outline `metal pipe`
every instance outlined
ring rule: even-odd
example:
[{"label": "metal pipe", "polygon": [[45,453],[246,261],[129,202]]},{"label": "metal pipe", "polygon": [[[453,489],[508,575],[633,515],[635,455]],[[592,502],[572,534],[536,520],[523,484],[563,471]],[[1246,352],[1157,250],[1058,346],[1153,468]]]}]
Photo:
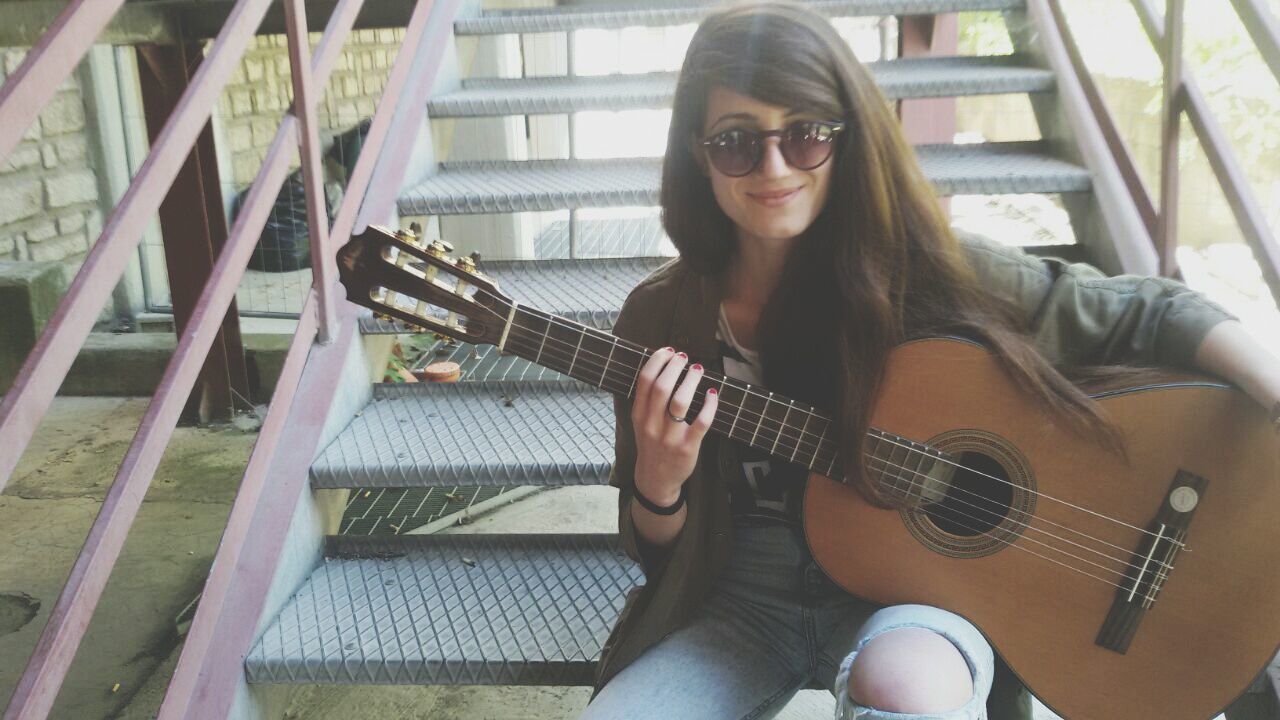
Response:
[{"label": "metal pipe", "polygon": [[[72,0],[30,50],[20,65],[0,88],[0,164],[4,161],[21,140],[26,130],[56,93],[125,0]],[[6,473],[0,472],[1,479]]]},{"label": "metal pipe", "polygon": [[1182,100],[1182,81],[1183,0],[1166,0],[1165,26],[1167,30],[1161,47],[1164,70],[1163,83],[1163,117],[1161,163],[1161,193],[1158,233],[1159,273],[1165,277],[1173,277],[1177,271],[1177,216],[1179,193],[1179,169],[1178,164]]},{"label": "metal pipe", "polygon": [[0,446],[7,450],[0,457],[0,491],[4,487],[111,292],[121,276],[141,236],[172,184],[209,117],[218,98],[272,0],[238,0],[224,29],[209,52],[121,202],[107,220],[103,230],[17,376],[11,389],[0,404]]},{"label": "metal pipe", "polygon": [[301,145],[301,165],[305,189],[309,235],[311,249],[313,286],[317,290],[318,342],[326,345],[332,342],[336,330],[332,287],[334,280],[332,263],[325,261],[331,253],[328,232],[328,220],[320,154],[320,141],[314,100],[312,92],[306,10],[302,0],[285,0],[284,8],[294,99],[294,115],[298,120]]},{"label": "metal pipe", "polygon": [[1269,10],[1257,0],[1231,0],[1243,25],[1250,35],[1274,77],[1280,82],[1280,24]]}]

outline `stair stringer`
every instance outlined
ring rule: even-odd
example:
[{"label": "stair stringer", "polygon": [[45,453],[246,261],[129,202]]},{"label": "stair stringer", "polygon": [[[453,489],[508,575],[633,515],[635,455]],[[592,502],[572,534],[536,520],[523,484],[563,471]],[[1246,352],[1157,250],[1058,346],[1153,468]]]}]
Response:
[{"label": "stair stringer", "polygon": [[1057,156],[1087,167],[1094,185],[1089,193],[1064,193],[1061,197],[1079,243],[1088,261],[1110,275],[1131,274],[1158,275],[1157,258],[1142,220],[1105,142],[1069,61],[1060,46],[1060,38],[1051,30],[1052,21],[1043,0],[1028,0],[1027,10],[1004,11],[1003,16],[1015,51],[1037,66],[1053,71],[1057,80],[1057,92],[1030,94],[1029,99],[1042,135]]}]

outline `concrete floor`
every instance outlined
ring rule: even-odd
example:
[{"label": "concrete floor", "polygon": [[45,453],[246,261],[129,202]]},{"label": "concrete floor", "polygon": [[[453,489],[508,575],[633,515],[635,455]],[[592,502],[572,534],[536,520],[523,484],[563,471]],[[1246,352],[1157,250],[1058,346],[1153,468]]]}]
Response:
[{"label": "concrete floor", "polygon": [[[50,718],[115,718],[137,720],[154,717],[182,645],[175,618],[200,591],[255,435],[226,428],[179,428],[165,456]],[[58,398],[0,499],[0,708],[8,701],[145,408],[146,399]],[[350,720],[354,718],[460,720],[467,717],[500,720],[562,720],[577,717],[591,693],[586,687],[323,687],[299,687],[292,699],[287,718]],[[568,526],[583,532],[616,532],[616,493],[608,487],[571,487],[546,490],[446,531],[458,533],[509,532],[557,532]],[[826,691],[803,691],[778,718],[785,720],[831,718],[834,701]],[[1046,711],[1038,720],[1054,718]]]}]

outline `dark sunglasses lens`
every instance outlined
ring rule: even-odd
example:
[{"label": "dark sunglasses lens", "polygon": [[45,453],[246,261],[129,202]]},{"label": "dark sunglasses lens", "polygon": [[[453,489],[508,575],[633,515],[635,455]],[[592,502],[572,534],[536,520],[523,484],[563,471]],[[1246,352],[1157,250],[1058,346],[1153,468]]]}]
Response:
[{"label": "dark sunglasses lens", "polygon": [[781,144],[781,150],[784,157],[793,167],[802,170],[811,170],[823,164],[831,155],[834,148],[835,134],[830,126],[817,123],[797,123],[788,127]]},{"label": "dark sunglasses lens", "polygon": [[752,135],[744,131],[734,130],[717,135],[708,146],[708,154],[711,162],[719,172],[729,176],[744,176],[753,170],[757,162],[758,142]]}]

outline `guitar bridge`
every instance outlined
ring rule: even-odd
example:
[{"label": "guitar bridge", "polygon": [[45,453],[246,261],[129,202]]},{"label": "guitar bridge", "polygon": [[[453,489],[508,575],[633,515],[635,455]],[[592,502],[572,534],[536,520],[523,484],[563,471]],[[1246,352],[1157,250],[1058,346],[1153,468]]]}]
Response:
[{"label": "guitar bridge", "polygon": [[1160,510],[1147,529],[1137,550],[1129,560],[1124,579],[1119,585],[1115,599],[1094,644],[1122,654],[1126,652],[1146,612],[1152,608],[1171,572],[1175,561],[1184,544],[1190,523],[1208,482],[1205,478],[1180,470],[1175,476]]}]

